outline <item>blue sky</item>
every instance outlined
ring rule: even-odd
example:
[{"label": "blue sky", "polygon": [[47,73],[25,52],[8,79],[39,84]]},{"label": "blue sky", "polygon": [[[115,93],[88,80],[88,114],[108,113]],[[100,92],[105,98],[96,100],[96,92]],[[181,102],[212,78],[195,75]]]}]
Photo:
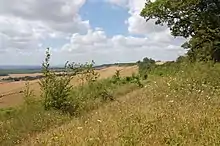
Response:
[{"label": "blue sky", "polygon": [[[0,1],[0,65],[40,65],[44,57],[46,47],[51,47],[52,59],[52,65],[62,64],[68,60],[78,62],[82,62],[94,60],[99,64],[105,63],[124,62],[128,62],[140,60],[147,56],[157,60],[174,60],[185,52],[180,46],[185,40],[181,38],[175,39],[171,36],[167,27],[156,26],[153,19],[147,23],[139,14],[145,5],[145,0],[59,0],[44,0],[30,1],[22,0],[20,1],[9,0],[5,1]],[[51,8],[48,10],[48,5]]]},{"label": "blue sky", "polygon": [[129,16],[127,9],[123,8],[121,8],[118,6],[111,5],[103,1],[98,1],[94,2],[94,0],[89,0],[91,1],[87,1],[84,6],[80,9],[80,14],[82,18],[82,19],[91,21],[90,22],[90,24],[92,28],[100,27],[100,28],[104,29],[108,37],[109,36],[113,36],[117,34],[126,35],[128,35],[127,24],[126,26],[125,22]]}]

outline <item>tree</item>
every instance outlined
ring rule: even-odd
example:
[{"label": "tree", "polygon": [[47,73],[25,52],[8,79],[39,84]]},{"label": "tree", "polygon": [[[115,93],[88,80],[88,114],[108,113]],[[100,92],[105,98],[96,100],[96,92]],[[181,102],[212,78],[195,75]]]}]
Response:
[{"label": "tree", "polygon": [[190,38],[190,40],[182,45],[184,48],[189,49],[188,56],[193,60],[199,59],[200,60],[208,60],[212,59],[216,61],[220,61],[220,4],[220,0],[157,0],[154,2],[147,0],[145,6],[140,15],[148,21],[151,19],[155,19],[155,25],[162,25],[166,24],[170,29],[173,36],[181,36],[186,38]]},{"label": "tree", "polygon": [[141,63],[141,60],[138,64],[139,69],[139,73],[142,77],[146,78],[145,77],[150,70],[151,72],[151,70],[155,65],[156,61],[155,63],[155,60],[151,59],[152,58],[145,57]]}]

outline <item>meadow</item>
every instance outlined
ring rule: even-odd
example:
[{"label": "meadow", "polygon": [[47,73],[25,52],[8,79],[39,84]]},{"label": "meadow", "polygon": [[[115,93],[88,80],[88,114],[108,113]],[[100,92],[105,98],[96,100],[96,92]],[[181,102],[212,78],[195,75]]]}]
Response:
[{"label": "meadow", "polygon": [[137,82],[130,82],[126,76],[129,77],[134,71],[138,71],[137,67],[125,67],[121,72],[123,75],[115,73],[115,68],[109,68],[102,70],[101,77],[92,86],[88,84],[80,85],[76,85],[71,91],[72,101],[79,106],[73,115],[66,114],[59,110],[53,109],[46,111],[42,105],[43,100],[37,100],[27,89],[24,95],[24,103],[17,107],[7,108],[1,109],[0,119],[1,133],[0,144],[3,145],[63,145],[153,145],[157,146],[170,145],[184,145],[188,146],[213,145],[220,145],[220,132],[219,134],[220,122],[219,98],[220,90],[219,81],[220,65],[212,63],[196,63],[192,64],[184,63],[174,63],[176,62],[153,66],[148,73],[148,79],[141,79],[142,87],[138,86]]}]

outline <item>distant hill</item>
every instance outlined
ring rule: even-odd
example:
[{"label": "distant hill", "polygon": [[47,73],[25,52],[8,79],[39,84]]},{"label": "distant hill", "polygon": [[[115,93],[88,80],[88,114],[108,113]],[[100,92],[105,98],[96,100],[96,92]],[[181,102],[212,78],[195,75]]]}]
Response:
[{"label": "distant hill", "polygon": [[0,65],[0,70],[3,70],[1,69],[6,70],[7,69],[8,70],[9,69],[11,70],[14,69],[12,70],[17,69],[41,69],[41,66],[34,66],[20,65]]}]

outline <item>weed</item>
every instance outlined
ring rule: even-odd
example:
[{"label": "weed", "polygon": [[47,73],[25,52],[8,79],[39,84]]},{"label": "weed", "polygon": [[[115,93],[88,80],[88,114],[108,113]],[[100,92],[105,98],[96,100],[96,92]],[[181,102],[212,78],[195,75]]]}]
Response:
[{"label": "weed", "polygon": [[97,72],[96,72],[94,68],[95,62],[94,63],[93,59],[91,63],[88,62],[84,64],[78,64],[74,66],[72,65],[71,64],[70,69],[75,70],[76,70],[79,78],[81,82],[81,85],[84,85],[85,83],[89,83],[89,84],[94,82],[97,81],[98,77],[99,79],[100,74]]},{"label": "weed", "polygon": [[116,71],[112,78],[112,83],[116,84],[119,83],[120,83],[121,79],[121,75],[120,74],[121,70],[116,70]]},{"label": "weed", "polygon": [[24,100],[26,104],[29,104],[35,101],[34,96],[35,96],[33,91],[30,87],[30,83],[28,82],[25,83],[25,88],[23,92],[24,96]]}]

